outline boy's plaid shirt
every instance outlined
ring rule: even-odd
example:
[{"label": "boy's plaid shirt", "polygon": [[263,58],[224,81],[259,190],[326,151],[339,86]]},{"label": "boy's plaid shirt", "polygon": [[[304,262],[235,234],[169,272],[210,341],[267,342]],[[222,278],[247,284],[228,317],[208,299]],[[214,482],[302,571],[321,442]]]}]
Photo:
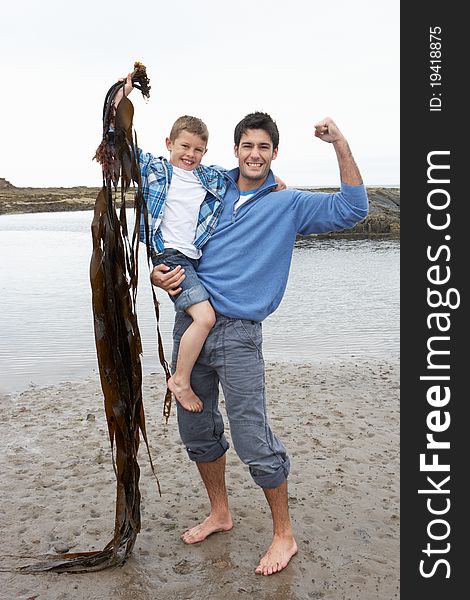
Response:
[{"label": "boy's plaid shirt", "polygon": [[[164,242],[161,232],[160,225],[163,215],[164,207],[173,172],[171,163],[164,157],[156,157],[149,153],[143,153],[139,148],[138,155],[142,181],[142,191],[148,210],[148,220],[150,236],[150,244],[156,253],[164,251]],[[227,188],[227,182],[224,175],[225,170],[219,167],[209,167],[200,165],[193,171],[207,192],[206,196],[200,207],[195,236],[194,244],[197,248],[201,248],[211,235],[215,228],[222,209],[223,198]],[[140,228],[140,238],[145,244],[146,238],[143,216]]]}]

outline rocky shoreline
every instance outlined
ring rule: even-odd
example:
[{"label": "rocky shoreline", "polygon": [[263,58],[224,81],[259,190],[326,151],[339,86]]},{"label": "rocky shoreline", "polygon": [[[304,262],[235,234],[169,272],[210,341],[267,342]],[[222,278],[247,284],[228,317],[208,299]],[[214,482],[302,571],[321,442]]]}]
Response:
[{"label": "rocky shoreline", "polygon": [[70,211],[89,210],[93,209],[97,194],[99,193],[100,187],[82,187],[58,188],[21,188],[11,187],[0,189],[0,215],[5,214],[33,213],[38,212],[53,212]]},{"label": "rocky shoreline", "polygon": [[[76,187],[23,188],[15,187],[4,179],[0,179],[0,215],[7,214],[92,210],[100,188],[80,186]],[[377,236],[398,239],[400,235],[400,188],[368,187],[368,192],[370,204],[370,211],[368,216],[354,227],[343,232],[337,232],[323,235],[322,237],[352,237]],[[338,188],[314,188],[302,187],[306,190],[333,192]],[[127,196],[127,201],[132,202],[132,191]]]}]

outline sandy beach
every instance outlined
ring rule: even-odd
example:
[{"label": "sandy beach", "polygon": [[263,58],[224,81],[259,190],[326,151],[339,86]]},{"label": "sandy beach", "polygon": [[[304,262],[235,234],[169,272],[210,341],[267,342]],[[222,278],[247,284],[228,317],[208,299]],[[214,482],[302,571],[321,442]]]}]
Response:
[{"label": "sandy beach", "polygon": [[314,364],[267,364],[268,409],[273,430],[284,440],[292,459],[289,493],[292,519],[299,550],[286,570],[268,578],[253,573],[271,538],[271,520],[263,493],[254,483],[231,447],[227,455],[227,482],[235,526],[231,532],[215,534],[200,544],[188,547],[179,538],[180,533],[207,515],[208,503],[194,464],[190,463],[178,435],[174,410],[167,426],[160,417],[165,382],[161,372],[145,376],[144,399],[151,450],[163,493],[159,498],[144,447],[140,450],[142,505],[142,527],[132,556],[123,567],[87,574],[24,574],[14,571],[17,566],[33,562],[31,557],[50,552],[99,550],[111,539],[114,523],[115,482],[98,377],[44,388],[31,387],[19,394],[1,397],[1,518],[3,538],[0,587],[1,600],[117,599],[126,600],[225,600],[251,598],[263,600],[370,600],[399,598],[399,367],[396,361],[358,359],[354,362],[321,362]]}]

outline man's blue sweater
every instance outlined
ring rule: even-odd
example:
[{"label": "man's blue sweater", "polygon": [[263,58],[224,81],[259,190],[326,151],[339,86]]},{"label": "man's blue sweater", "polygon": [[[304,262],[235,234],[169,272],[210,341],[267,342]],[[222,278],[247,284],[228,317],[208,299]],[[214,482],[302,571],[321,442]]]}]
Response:
[{"label": "man's blue sweater", "polygon": [[209,293],[212,305],[217,312],[232,318],[262,321],[277,308],[281,301],[286,287],[293,249],[297,234],[305,235],[349,228],[366,216],[368,211],[368,198],[363,185],[353,186],[342,183],[340,192],[334,193],[310,192],[289,189],[278,192],[271,191],[277,186],[272,171],[256,194],[234,211],[234,206],[240,195],[236,183],[239,172],[238,168],[227,173],[230,182],[224,198],[224,206],[216,229],[204,247],[197,274]]}]

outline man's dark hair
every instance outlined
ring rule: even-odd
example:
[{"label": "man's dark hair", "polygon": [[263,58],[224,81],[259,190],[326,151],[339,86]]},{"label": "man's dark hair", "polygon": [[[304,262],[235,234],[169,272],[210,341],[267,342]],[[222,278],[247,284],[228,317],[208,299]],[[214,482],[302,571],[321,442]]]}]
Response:
[{"label": "man's dark hair", "polygon": [[236,146],[239,146],[241,137],[248,129],[261,129],[267,132],[270,137],[273,144],[273,151],[279,146],[279,132],[276,124],[269,114],[260,112],[255,112],[247,115],[236,125],[234,132],[234,141]]}]

